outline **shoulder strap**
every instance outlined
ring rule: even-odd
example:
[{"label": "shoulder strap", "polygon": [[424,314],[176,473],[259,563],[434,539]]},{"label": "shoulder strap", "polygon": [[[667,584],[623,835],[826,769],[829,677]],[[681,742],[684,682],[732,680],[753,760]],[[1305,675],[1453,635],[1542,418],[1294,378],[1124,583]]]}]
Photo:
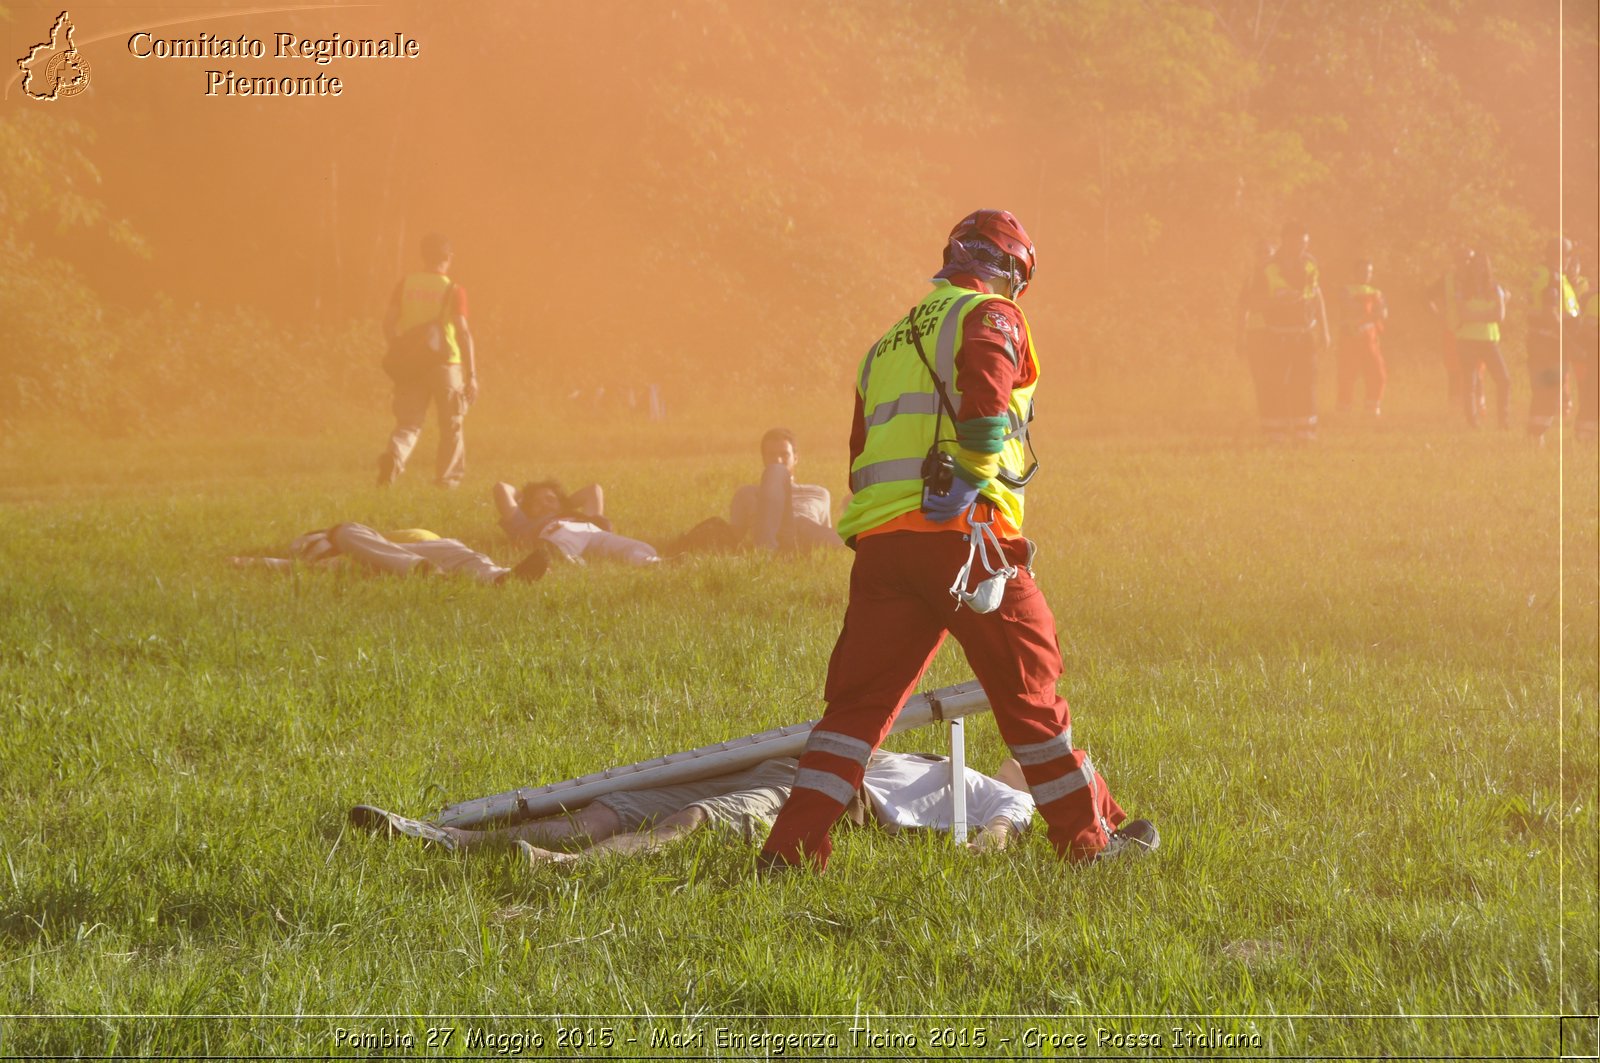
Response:
[{"label": "shoulder strap", "polygon": [[[908,325],[914,346],[920,358],[929,372],[937,391],[943,411],[949,415],[953,424],[957,421],[957,414],[949,397],[945,384],[928,359],[920,339],[920,332],[915,322],[917,308],[915,305],[908,315]],[[936,437],[939,428],[936,423]]]}]

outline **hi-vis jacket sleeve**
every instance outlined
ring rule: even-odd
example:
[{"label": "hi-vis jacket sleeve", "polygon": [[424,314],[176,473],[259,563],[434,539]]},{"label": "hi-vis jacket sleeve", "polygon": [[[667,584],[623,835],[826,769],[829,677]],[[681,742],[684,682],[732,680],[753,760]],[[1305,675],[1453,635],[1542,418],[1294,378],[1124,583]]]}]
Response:
[{"label": "hi-vis jacket sleeve", "polygon": [[962,395],[956,425],[958,472],[970,482],[982,486],[996,474],[1008,423],[1006,414],[1012,391],[1033,381],[1034,369],[1025,326],[1014,304],[993,299],[966,317],[956,359],[956,388]]}]

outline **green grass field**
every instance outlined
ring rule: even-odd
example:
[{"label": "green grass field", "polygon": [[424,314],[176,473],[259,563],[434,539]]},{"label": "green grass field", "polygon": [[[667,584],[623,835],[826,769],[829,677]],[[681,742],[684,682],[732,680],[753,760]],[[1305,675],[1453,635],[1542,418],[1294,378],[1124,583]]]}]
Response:
[{"label": "green grass field", "polygon": [[[328,437],[210,442],[21,437],[0,448],[0,1001],[0,1056],[291,1055],[764,1056],[781,1033],[836,1037],[826,1056],[1552,1056],[1594,1034],[1559,1015],[1596,1012],[1596,460],[1592,449],[1533,450],[1515,433],[1469,433],[1451,420],[1406,414],[1377,430],[1333,424],[1315,449],[1267,450],[1236,425],[1194,419],[1101,432],[1089,417],[1054,430],[1028,516],[1065,652],[1075,731],[1130,812],[1158,822],[1164,846],[1148,860],[1083,868],[1060,866],[1037,830],[1015,852],[975,861],[940,839],[844,835],[826,876],[756,880],[750,847],[715,835],[645,858],[531,872],[506,855],[463,859],[346,829],[347,807],[365,801],[420,815],[454,802],[812,718],[845,600],[849,554],[794,560],[703,558],[651,571],[562,568],[538,584],[494,588],[305,571],[290,577],[232,570],[223,560],[340,520],[435,528],[504,558],[487,486],[547,470],[576,416],[535,427],[486,406],[469,423],[473,477],[455,494],[427,487],[424,461],[391,493],[366,486],[384,422],[375,408]],[[601,479],[619,530],[660,542],[719,509],[752,470],[761,417],[746,423],[601,420],[589,455],[555,469],[569,485]],[[802,474],[842,493],[844,413],[801,418]],[[969,754],[989,768],[1003,752],[990,718],[969,726]],[[945,649],[925,685],[968,678],[958,651]],[[930,730],[895,739],[895,749],[939,749],[944,735]]]}]

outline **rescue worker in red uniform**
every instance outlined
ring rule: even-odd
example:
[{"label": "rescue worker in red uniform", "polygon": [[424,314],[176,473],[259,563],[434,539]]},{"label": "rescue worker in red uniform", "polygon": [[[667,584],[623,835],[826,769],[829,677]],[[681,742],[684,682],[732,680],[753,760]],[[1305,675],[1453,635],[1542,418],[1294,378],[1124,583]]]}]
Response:
[{"label": "rescue worker in red uniform", "polygon": [[1269,441],[1279,441],[1287,435],[1300,442],[1315,441],[1318,425],[1316,382],[1318,352],[1332,345],[1317,263],[1308,252],[1309,234],[1305,225],[1292,221],[1284,225],[1278,250],[1257,274],[1246,305],[1262,315],[1264,322],[1265,359],[1269,369],[1268,392],[1270,416],[1266,418]]},{"label": "rescue worker in red uniform", "polygon": [[983,209],[954,226],[932,291],[868,350],[859,370],[851,440],[851,501],[837,527],[856,552],[844,624],[830,660],[824,696],[828,704],[799,761],[795,784],[761,852],[763,870],[826,866],[831,850],[829,832],[861,784],[865,766],[948,633],[955,636],[989,699],[1001,735],[1019,762],[1055,849],[1064,860],[1085,861],[1104,853],[1152,849],[1160,840],[1147,820],[1124,824],[1125,816],[1085,752],[1073,746],[1068,702],[1055,691],[1062,667],[1053,616],[1031,573],[1034,545],[1021,535],[1025,483],[1031,476],[1027,430],[1040,369],[1025,317],[1015,303],[1035,273],[1035,247],[1010,213]]},{"label": "rescue worker in red uniform", "polygon": [[1380,415],[1387,377],[1386,367],[1380,340],[1388,314],[1382,291],[1373,286],[1373,264],[1363,259],[1356,264],[1357,282],[1345,285],[1344,293],[1338,366],[1338,407],[1342,413],[1353,408],[1356,379],[1364,378],[1366,410],[1374,419]]}]

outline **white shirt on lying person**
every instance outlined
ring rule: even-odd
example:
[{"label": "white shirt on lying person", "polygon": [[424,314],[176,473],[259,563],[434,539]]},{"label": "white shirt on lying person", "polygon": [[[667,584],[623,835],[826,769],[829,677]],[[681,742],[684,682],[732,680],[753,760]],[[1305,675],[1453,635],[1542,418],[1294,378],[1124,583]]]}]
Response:
[{"label": "white shirt on lying person", "polygon": [[[880,823],[892,830],[909,828],[950,829],[954,819],[949,758],[927,754],[903,754],[878,751],[868,764],[862,785]],[[981,827],[1003,816],[1019,830],[1027,826],[1036,805],[1030,795],[969,767],[965,769],[968,823]]]},{"label": "white shirt on lying person", "polygon": [[500,524],[512,541],[530,547],[537,538],[552,544],[567,560],[581,562],[602,558],[638,565],[647,565],[658,561],[657,551],[651,544],[616,534],[579,514],[563,515],[553,512],[531,517],[515,504],[508,483],[496,486],[504,491]]},{"label": "white shirt on lying person", "polygon": [[539,537],[555,546],[569,560],[581,562],[602,557],[638,565],[650,564],[659,560],[655,548],[647,543],[610,532],[589,521],[569,518],[557,518],[546,524],[540,532]]}]

